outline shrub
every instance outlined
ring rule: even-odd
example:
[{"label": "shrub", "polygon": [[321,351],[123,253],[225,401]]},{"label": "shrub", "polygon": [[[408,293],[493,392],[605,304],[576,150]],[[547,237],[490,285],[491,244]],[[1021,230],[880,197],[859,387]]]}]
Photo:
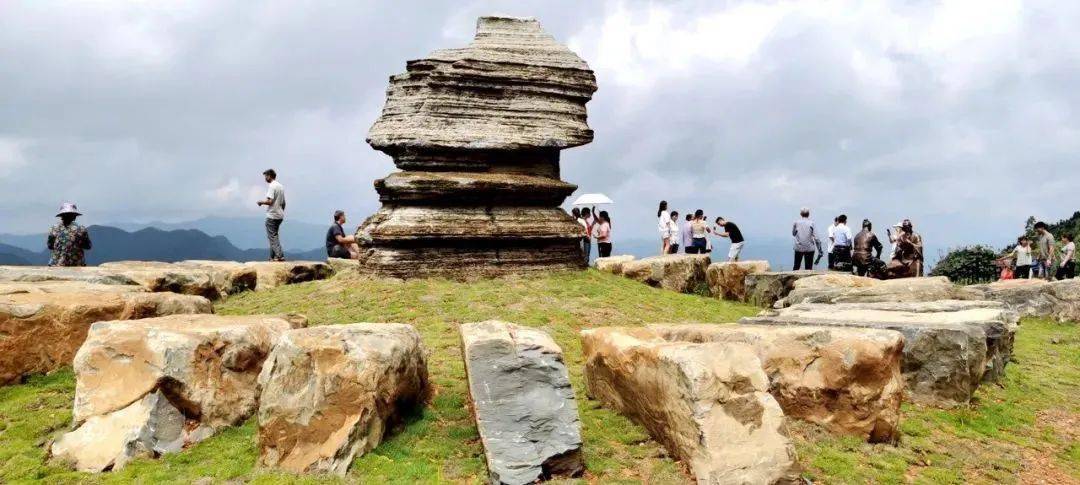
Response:
[{"label": "shrub", "polygon": [[964,284],[970,284],[990,282],[998,278],[999,270],[994,261],[999,257],[999,253],[990,247],[981,245],[971,245],[952,249],[939,260],[931,272],[930,276],[946,276],[953,282]]}]

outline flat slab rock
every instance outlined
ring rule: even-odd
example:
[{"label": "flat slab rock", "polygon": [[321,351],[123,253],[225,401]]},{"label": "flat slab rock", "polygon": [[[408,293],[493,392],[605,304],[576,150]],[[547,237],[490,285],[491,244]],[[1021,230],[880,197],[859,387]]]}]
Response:
[{"label": "flat slab rock", "polygon": [[574,477],[584,472],[580,418],[561,348],[542,330],[497,321],[464,324],[460,328],[463,352],[473,412],[484,448],[491,482],[495,484],[523,485],[554,477]]},{"label": "flat slab rock", "polygon": [[332,325],[293,330],[284,334],[268,358],[257,381],[262,391],[258,411],[259,465],[299,473],[330,473],[343,476],[355,457],[370,451],[382,441],[394,423],[428,398],[429,390],[425,351],[418,332],[410,325],[383,323],[359,323],[343,325]]},{"label": "flat slab rock", "polygon": [[598,258],[594,261],[595,267],[600,271],[620,275],[622,274],[623,265],[628,262],[635,260],[635,257],[631,255],[619,255],[607,257]]},{"label": "flat slab rock", "polygon": [[143,456],[153,457],[172,452],[211,436],[222,428],[240,424],[255,413],[258,395],[256,381],[264,360],[280,335],[293,328],[307,324],[302,316],[246,316],[178,315],[138,320],[98,322],[92,325],[87,339],[75,357],[76,388],[73,412],[73,430],[57,439],[51,446],[52,457],[74,464],[76,470],[92,472],[120,469],[133,458]]},{"label": "flat slab rock", "polygon": [[[631,338],[641,341],[696,344],[708,347],[734,343],[748,345],[759,358],[770,381],[769,389],[787,417],[820,424],[835,433],[854,436],[873,442],[894,442],[899,436],[900,406],[903,395],[903,382],[900,365],[904,338],[897,331],[819,327],[778,327],[722,324],[656,324],[645,327],[611,327],[592,330],[582,336],[585,340],[608,341]],[[603,359],[603,355],[586,354],[586,360]],[[590,349],[604,346],[585,345]]]},{"label": "flat slab rock", "polygon": [[698,482],[703,484],[758,483],[795,483],[798,479],[796,453],[787,435],[782,408],[769,392],[769,381],[754,347],[741,343],[710,343],[676,342],[659,339],[650,331],[645,334],[601,328],[581,331],[585,359],[585,376],[588,396],[625,415],[641,425],[676,458],[685,462]]},{"label": "flat slab rock", "polygon": [[989,284],[968,286],[967,290],[973,292],[980,298],[1002,302],[1024,316],[1047,317],[1063,322],[1080,322],[1080,279],[1061,280],[1052,282],[1034,279],[1017,279],[1001,281]]},{"label": "flat slab rock", "polygon": [[768,272],[770,268],[768,261],[740,261],[738,262],[723,262],[713,263],[708,266],[706,274],[710,295],[720,299],[736,301],[748,301],[745,280],[747,274]]},{"label": "flat slab rock", "polygon": [[253,288],[258,291],[270,289],[285,285],[325,279],[331,277],[334,273],[334,269],[328,262],[310,261],[257,262],[241,263],[229,261],[192,260],[175,263],[180,266],[214,269],[221,271],[242,272],[255,272],[255,283]]},{"label": "flat slab rock", "polygon": [[230,295],[256,289],[256,274],[253,269],[236,266],[226,266],[215,261],[170,263],[147,261],[119,261],[104,263],[97,268],[104,271],[113,271],[130,278],[151,291],[200,295],[214,300],[222,299]]},{"label": "flat slab rock", "polygon": [[126,320],[178,314],[207,314],[213,311],[211,302],[204,297],[166,293],[149,293],[136,286],[99,285],[81,282],[0,283],[0,351],[0,385],[18,383],[23,377],[33,374],[50,372],[71,365],[77,351],[86,339],[91,323],[104,320]]},{"label": "flat slab rock", "polygon": [[902,366],[908,397],[914,403],[942,406],[953,406],[967,403],[981,382],[1000,378],[1011,355],[1017,320],[1016,313],[1000,308],[972,308],[954,311],[895,311],[896,303],[834,304],[802,304],[754,317],[742,318],[740,324],[832,326],[898,330],[905,338]]},{"label": "flat slab rock", "polygon": [[821,272],[806,270],[793,271],[769,272],[748,273],[744,278],[746,302],[762,307],[769,308],[787,296],[795,287],[796,282],[802,279],[825,274]]},{"label": "flat slab rock", "polygon": [[777,306],[787,306],[800,303],[871,303],[894,302],[928,302],[955,299],[974,299],[972,293],[952,283],[945,277],[925,277],[882,280],[839,273],[827,273],[797,280],[788,295],[779,302]]},{"label": "flat slab rock", "polygon": [[648,257],[643,259],[624,262],[622,266],[622,276],[656,287],[682,293],[691,293],[707,289],[706,270],[711,261],[708,255],[696,255],[675,254],[669,255]]}]

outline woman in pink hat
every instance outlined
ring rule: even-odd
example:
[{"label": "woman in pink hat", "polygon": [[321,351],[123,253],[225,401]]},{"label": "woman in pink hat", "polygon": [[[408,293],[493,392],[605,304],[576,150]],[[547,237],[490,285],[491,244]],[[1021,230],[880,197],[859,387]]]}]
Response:
[{"label": "woman in pink hat", "polygon": [[60,223],[52,227],[48,235],[47,246],[52,253],[49,266],[85,266],[85,251],[91,249],[91,242],[86,228],[75,223],[75,218],[83,214],[78,212],[75,204],[66,201],[61,207],[57,215],[61,219]]}]

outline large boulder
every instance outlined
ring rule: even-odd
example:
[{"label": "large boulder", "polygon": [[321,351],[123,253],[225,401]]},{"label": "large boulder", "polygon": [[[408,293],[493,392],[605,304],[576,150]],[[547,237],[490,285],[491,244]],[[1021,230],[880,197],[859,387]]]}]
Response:
[{"label": "large boulder", "polygon": [[745,293],[745,301],[758,306],[769,308],[785,297],[794,289],[796,282],[802,279],[825,274],[821,272],[808,270],[799,270],[797,271],[763,272],[746,274],[744,279]]},{"label": "large boulder", "polygon": [[473,412],[484,448],[492,484],[527,484],[557,476],[569,477],[578,475],[584,471],[579,415],[561,349],[547,334],[540,330],[497,321],[465,324],[461,326],[462,346]]},{"label": "large boulder", "polygon": [[618,275],[622,274],[623,265],[628,262],[635,260],[635,257],[631,255],[618,255],[609,257],[597,258],[595,261],[595,265],[598,270],[601,271]]},{"label": "large boulder", "polygon": [[632,332],[619,332],[601,328],[582,331],[583,351],[586,359],[585,374],[588,395],[639,423],[675,457],[685,462],[699,484],[743,484],[794,483],[798,478],[794,448],[786,433],[783,413],[775,398],[768,392],[769,382],[756,351],[750,345],[726,342],[705,344],[654,339],[650,333],[640,338]]},{"label": "large boulder", "polygon": [[86,339],[91,323],[104,320],[126,320],[178,314],[212,313],[212,306],[209,300],[198,296],[142,292],[137,286],[119,285],[99,285],[80,282],[53,282],[49,283],[3,284],[0,293],[0,385],[11,384],[30,374],[48,372],[71,365],[76,352]]},{"label": "large boulder", "polygon": [[840,273],[829,273],[803,278],[795,282],[790,292],[779,302],[778,306],[787,306],[800,303],[845,303],[898,302],[926,302],[953,299],[965,299],[974,295],[961,287],[953,284],[945,277],[925,277],[882,280]]},{"label": "large boulder", "polygon": [[99,268],[103,270],[113,271],[130,278],[151,291],[199,295],[215,300],[224,298],[230,295],[255,289],[256,283],[256,273],[253,268],[248,268],[229,262],[207,261],[189,261],[177,263],[152,262],[148,261],[120,261],[104,263]]},{"label": "large boulder", "polygon": [[967,289],[977,294],[980,298],[1002,302],[1024,316],[1048,317],[1061,321],[1080,321],[1080,279],[1063,280],[1051,282],[1035,279],[1016,279],[995,282],[989,284],[968,286]]},{"label": "large boulder", "polygon": [[257,273],[257,284],[256,289],[260,291],[269,289],[284,285],[327,279],[332,276],[334,272],[333,267],[324,262],[302,261],[288,261],[286,262],[253,262],[245,263],[245,266],[255,269]]},{"label": "large boulder", "polygon": [[138,285],[139,283],[131,278],[117,271],[111,271],[97,267],[55,267],[33,266],[0,266],[0,282],[13,283],[62,282],[60,281],[81,282],[100,285]]},{"label": "large boulder", "polygon": [[745,279],[748,274],[768,272],[770,268],[768,261],[741,261],[737,262],[722,262],[714,263],[708,266],[706,276],[711,295],[717,298],[736,301],[747,301],[747,295],[745,283]]},{"label": "large boulder", "polygon": [[893,442],[899,437],[900,406],[903,393],[903,382],[900,367],[903,344],[902,334],[890,330],[856,329],[821,327],[782,327],[712,324],[656,324],[643,328],[615,327],[596,329],[586,338],[610,340],[628,336],[644,341],[694,343],[709,346],[731,343],[746,344],[756,352],[770,381],[769,390],[787,416],[819,424],[836,433],[855,436],[874,442]]},{"label": "large boulder", "polygon": [[710,258],[706,255],[695,255],[674,254],[670,255],[658,256],[624,262],[622,266],[622,274],[626,277],[652,286],[682,293],[692,293],[700,291],[707,291],[706,270],[710,263]]},{"label": "large boulder", "polygon": [[267,360],[259,377],[261,392],[258,414],[259,465],[299,473],[320,472],[344,475],[355,457],[369,451],[379,444],[393,424],[426,400],[429,393],[425,351],[418,333],[411,325],[359,323],[355,324],[323,326],[291,331],[283,336]]},{"label": "large boulder", "polygon": [[76,387],[73,411],[73,430],[57,439],[51,446],[52,456],[70,462],[80,471],[97,472],[121,468],[133,458],[173,452],[212,435],[222,428],[239,424],[254,414],[257,404],[257,378],[264,360],[279,337],[288,330],[307,323],[301,316],[246,316],[178,315],[130,321],[105,321],[92,324],[88,338],[75,357]]},{"label": "large boulder", "polygon": [[330,266],[333,274],[359,273],[359,261],[354,259],[334,258],[331,257],[327,259],[326,263]]},{"label": "large boulder", "polygon": [[[801,304],[755,317],[743,318],[740,323],[768,325],[797,325],[889,329],[901,332],[905,338],[902,367],[909,399],[920,404],[951,406],[967,403],[982,380],[995,380],[1003,374],[1005,365],[1010,359],[1017,318],[1015,313],[1001,308],[973,308],[955,311],[898,311],[887,309],[896,304],[885,302],[847,305]],[[885,309],[874,307],[883,304]]]}]

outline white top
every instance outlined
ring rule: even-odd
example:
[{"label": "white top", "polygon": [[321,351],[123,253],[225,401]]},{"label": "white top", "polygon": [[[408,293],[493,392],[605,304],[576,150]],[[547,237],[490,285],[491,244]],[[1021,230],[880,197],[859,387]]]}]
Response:
[{"label": "white top", "polygon": [[660,234],[662,238],[667,238],[671,236],[670,230],[671,222],[670,215],[669,211],[661,211],[658,222],[658,229]]},{"label": "white top", "polygon": [[828,251],[831,252],[834,248],[834,242],[835,232],[838,226],[834,223],[827,227],[827,235],[829,242],[828,247]]},{"label": "white top", "polygon": [[1074,259],[1075,255],[1075,246],[1074,242],[1070,242],[1062,247],[1062,264],[1063,264]]},{"label": "white top", "polygon": [[834,243],[835,246],[844,246],[851,247],[853,236],[850,228],[845,223],[832,227],[833,231]]},{"label": "white top", "polygon": [[1016,259],[1015,266],[1028,266],[1032,265],[1032,252],[1031,247],[1025,247],[1021,245],[1017,245],[1012,253]]},{"label": "white top", "polygon": [[275,180],[269,182],[265,198],[271,200],[270,204],[266,206],[266,218],[279,220],[284,218],[284,212],[286,204],[284,190],[282,184]]}]

